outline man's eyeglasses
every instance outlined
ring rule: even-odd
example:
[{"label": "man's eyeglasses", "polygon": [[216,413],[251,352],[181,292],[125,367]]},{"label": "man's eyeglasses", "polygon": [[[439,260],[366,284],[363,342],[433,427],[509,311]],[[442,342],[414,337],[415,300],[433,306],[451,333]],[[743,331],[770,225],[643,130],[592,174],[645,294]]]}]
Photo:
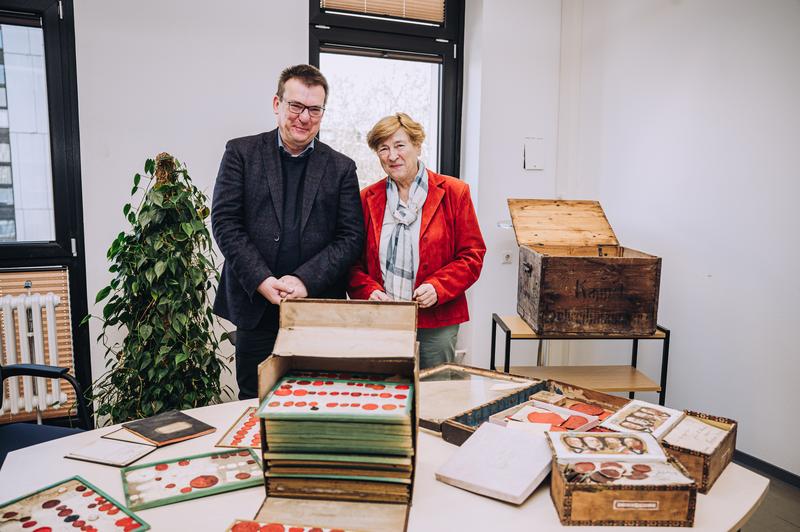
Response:
[{"label": "man's eyeglasses", "polygon": [[299,102],[293,101],[289,101],[283,100],[287,105],[289,112],[293,114],[298,116],[307,110],[310,117],[313,118],[320,118],[323,114],[326,108],[319,106],[307,106]]}]

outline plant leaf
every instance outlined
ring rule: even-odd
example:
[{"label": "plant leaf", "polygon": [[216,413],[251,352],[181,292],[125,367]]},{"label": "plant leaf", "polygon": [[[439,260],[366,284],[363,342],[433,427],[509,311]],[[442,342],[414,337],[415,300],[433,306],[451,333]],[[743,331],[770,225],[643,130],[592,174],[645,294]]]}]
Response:
[{"label": "plant leaf", "polygon": [[95,303],[97,303],[106,298],[110,292],[112,288],[110,285],[105,287],[99,291],[96,297]]},{"label": "plant leaf", "polygon": [[166,263],[162,261],[158,261],[155,266],[155,272],[156,278],[160,278],[163,274],[167,267]]}]

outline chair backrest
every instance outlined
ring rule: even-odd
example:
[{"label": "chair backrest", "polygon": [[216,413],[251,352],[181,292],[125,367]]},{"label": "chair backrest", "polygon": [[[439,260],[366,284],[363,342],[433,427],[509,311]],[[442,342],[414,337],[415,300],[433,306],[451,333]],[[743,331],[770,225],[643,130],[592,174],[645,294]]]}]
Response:
[{"label": "chair backrest", "polygon": [[[0,364],[35,363],[74,368],[69,293],[69,280],[66,268],[27,270],[0,270]],[[75,400],[74,391],[68,386],[62,387],[57,378],[52,380],[36,377],[10,377],[0,393],[6,397],[0,404],[1,421],[25,421],[37,418],[35,408],[40,409],[42,417],[46,418],[67,416]],[[34,379],[38,390],[46,390],[45,394],[34,394]],[[53,409],[50,405],[57,402],[61,404]]]}]

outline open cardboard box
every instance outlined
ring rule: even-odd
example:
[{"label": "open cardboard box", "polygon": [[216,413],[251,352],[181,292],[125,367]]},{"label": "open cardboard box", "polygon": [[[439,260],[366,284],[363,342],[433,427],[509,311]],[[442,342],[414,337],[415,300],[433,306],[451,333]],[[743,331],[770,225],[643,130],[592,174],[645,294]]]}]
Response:
[{"label": "open cardboard box", "polygon": [[[409,504],[402,504],[285,498],[270,494],[265,481],[266,499],[254,519],[259,521],[376,532],[398,532],[406,529],[416,467],[419,396],[419,384],[416,351],[416,303],[304,299],[283,301],[280,310],[280,327],[272,355],[259,365],[259,401],[263,401],[280,378],[291,370],[368,373],[403,376],[414,383],[414,396],[411,416],[413,448]],[[268,451],[265,424],[262,418],[260,422],[262,454]],[[265,475],[268,467],[267,459],[262,461]]]}]

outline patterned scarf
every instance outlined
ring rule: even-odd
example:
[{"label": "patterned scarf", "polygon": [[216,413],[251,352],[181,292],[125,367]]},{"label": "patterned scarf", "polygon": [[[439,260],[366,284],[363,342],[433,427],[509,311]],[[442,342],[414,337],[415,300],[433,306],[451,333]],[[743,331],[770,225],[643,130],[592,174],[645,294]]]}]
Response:
[{"label": "patterned scarf", "polygon": [[410,188],[407,205],[403,205],[400,200],[398,187],[391,178],[387,178],[387,201],[386,208],[389,209],[395,223],[388,245],[385,264],[382,269],[386,294],[394,300],[410,301],[413,293],[413,285],[415,277],[413,249],[413,233],[410,227],[417,219],[427,198],[428,188],[427,172],[423,163],[419,160],[419,171]]}]

